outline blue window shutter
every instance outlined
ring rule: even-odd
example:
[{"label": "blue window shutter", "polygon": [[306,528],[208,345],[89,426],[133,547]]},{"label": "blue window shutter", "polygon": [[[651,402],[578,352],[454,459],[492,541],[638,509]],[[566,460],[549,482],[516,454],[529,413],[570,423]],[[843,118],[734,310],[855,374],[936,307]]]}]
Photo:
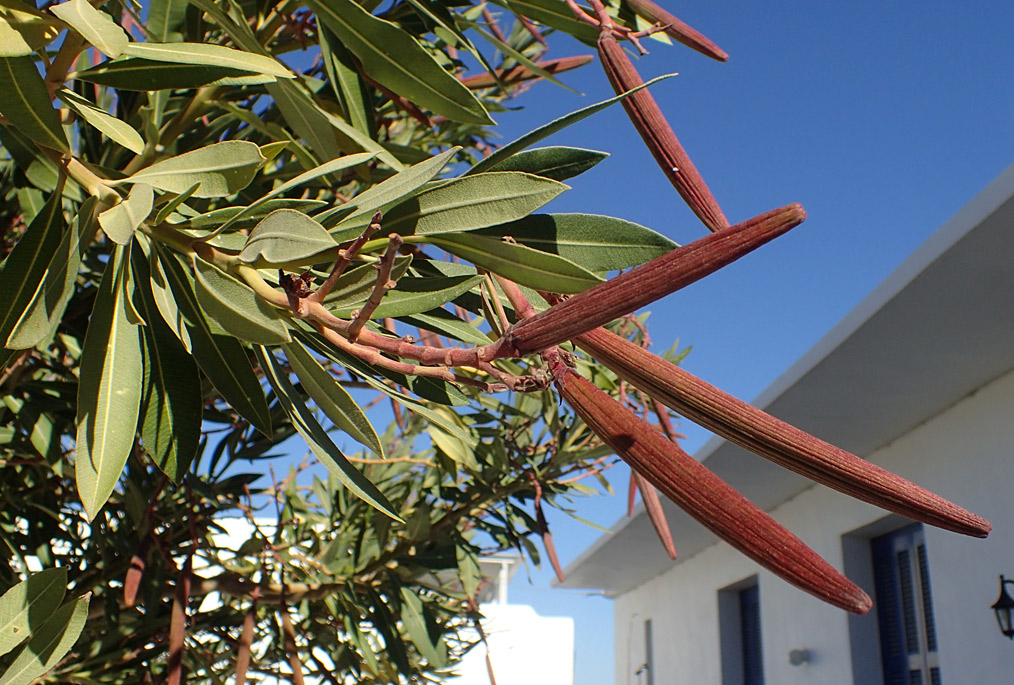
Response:
[{"label": "blue window shutter", "polygon": [[739,591],[740,609],[740,620],[744,685],[764,685],[760,617],[759,591],[758,586],[754,585]]}]

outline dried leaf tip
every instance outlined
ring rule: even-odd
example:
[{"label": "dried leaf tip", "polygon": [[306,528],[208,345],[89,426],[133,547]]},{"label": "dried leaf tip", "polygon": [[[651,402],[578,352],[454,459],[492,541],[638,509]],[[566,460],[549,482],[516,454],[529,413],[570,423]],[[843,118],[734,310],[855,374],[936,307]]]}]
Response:
[{"label": "dried leaf tip", "polygon": [[680,507],[719,537],[756,562],[797,587],[840,608],[859,614],[866,613],[873,603],[863,591],[767,514],[632,412],[618,403],[589,381],[571,370],[556,375],[557,385],[561,394],[590,428],[606,442],[620,457]]}]

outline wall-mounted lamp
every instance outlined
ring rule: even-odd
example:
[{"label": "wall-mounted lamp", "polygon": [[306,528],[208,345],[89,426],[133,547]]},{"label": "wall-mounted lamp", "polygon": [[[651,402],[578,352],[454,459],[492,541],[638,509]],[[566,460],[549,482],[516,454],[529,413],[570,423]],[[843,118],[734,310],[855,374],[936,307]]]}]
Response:
[{"label": "wall-mounted lamp", "polygon": [[1014,640],[1014,599],[1008,593],[1006,589],[1006,584],[1014,584],[1014,580],[1005,579],[1004,575],[1000,575],[1000,595],[998,599],[992,606],[996,616],[1001,632],[1010,639]]},{"label": "wall-mounted lamp", "polygon": [[794,666],[799,666],[810,663],[812,659],[812,654],[810,649],[794,649],[789,651],[788,658],[789,663]]}]

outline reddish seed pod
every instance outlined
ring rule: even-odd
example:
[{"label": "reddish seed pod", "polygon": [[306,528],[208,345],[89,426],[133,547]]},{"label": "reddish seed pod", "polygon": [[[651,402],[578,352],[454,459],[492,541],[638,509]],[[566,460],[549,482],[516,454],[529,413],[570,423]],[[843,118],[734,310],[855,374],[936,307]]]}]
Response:
[{"label": "reddish seed pod", "polygon": [[729,55],[712,41],[702,34],[651,0],[626,0],[626,4],[637,14],[651,22],[661,25],[665,27],[664,33],[679,42],[707,56],[720,61],[728,61]]}]

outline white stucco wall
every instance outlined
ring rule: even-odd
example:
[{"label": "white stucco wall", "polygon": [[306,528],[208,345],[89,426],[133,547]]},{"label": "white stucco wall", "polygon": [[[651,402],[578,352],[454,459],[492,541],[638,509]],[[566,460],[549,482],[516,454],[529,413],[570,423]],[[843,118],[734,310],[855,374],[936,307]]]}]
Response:
[{"label": "white stucco wall", "polygon": [[[1011,682],[1014,644],[1001,635],[989,608],[999,593],[998,574],[1014,575],[1014,516],[1010,504],[1014,487],[1014,373],[1009,373],[959,402],[895,442],[877,451],[870,459],[988,518],[995,526],[988,540],[979,540],[925,527],[943,683]],[[855,647],[865,635],[876,646],[876,613],[856,619],[800,591],[758,567],[721,542],[615,600],[616,685],[639,685],[635,672],[644,661],[644,621],[651,618],[654,638],[654,684],[721,685],[718,591],[756,574],[760,592],[765,675],[767,682],[788,685],[804,683],[878,685],[879,654]],[[904,520],[816,485],[770,512],[833,565],[847,569],[850,577],[872,595],[872,583],[867,576],[868,539],[904,524]],[[790,649],[810,649],[812,662],[797,667],[788,664]],[[850,552],[843,552],[843,535]]]}]

